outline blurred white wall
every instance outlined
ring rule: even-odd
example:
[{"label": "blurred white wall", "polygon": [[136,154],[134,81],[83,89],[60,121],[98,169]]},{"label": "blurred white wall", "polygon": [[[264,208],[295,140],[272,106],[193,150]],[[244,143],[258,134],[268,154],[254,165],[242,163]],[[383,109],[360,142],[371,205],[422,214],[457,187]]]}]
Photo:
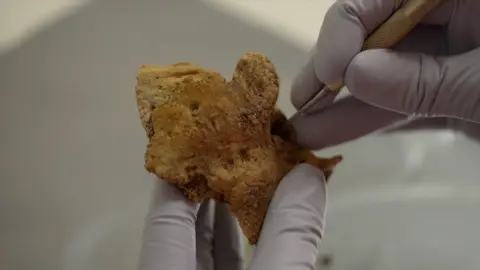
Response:
[{"label": "blurred white wall", "polygon": [[[276,65],[282,79],[281,107],[290,115],[293,111],[288,99],[288,89],[294,75],[306,59],[308,50],[314,43],[324,14],[331,1],[272,1],[207,0],[203,1],[135,0],[5,0],[0,3],[0,269],[74,270],[79,269],[135,269],[142,227],[150,193],[151,180],[143,169],[144,135],[138,119],[133,92],[136,70],[142,63],[165,64],[180,61],[191,61],[230,74],[239,55],[246,51],[256,50],[265,52]],[[331,269],[344,270],[381,269],[385,270],[406,269],[480,269],[473,252],[479,248],[475,230],[480,224],[477,216],[480,145],[461,136],[447,132],[422,132],[406,135],[372,136],[325,151],[321,154],[342,153],[346,158],[331,181],[327,234],[321,253],[333,257]]]}]

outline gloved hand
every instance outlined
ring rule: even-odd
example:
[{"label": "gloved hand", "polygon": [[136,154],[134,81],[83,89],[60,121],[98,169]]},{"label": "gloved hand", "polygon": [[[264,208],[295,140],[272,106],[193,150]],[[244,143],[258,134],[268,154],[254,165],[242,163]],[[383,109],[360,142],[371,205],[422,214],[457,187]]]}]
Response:
[{"label": "gloved hand", "polygon": [[379,23],[387,19],[406,0],[338,0],[331,7],[325,17],[313,55],[292,85],[292,102],[298,108],[324,83],[328,85],[338,83],[343,80],[351,95],[332,104],[335,96],[331,96],[313,109],[313,113],[294,122],[298,135],[299,143],[308,148],[317,149],[351,140],[403,120],[408,116],[421,116],[408,128],[452,128],[480,138],[480,96],[480,18],[477,14],[480,9],[480,0],[446,0],[435,10],[393,50],[378,49],[360,52],[363,42]]},{"label": "gloved hand", "polygon": [[[251,270],[263,270],[267,269],[288,270],[314,269],[314,265],[320,240],[323,232],[325,218],[326,196],[326,185],[322,172],[306,163],[298,166],[287,175],[278,186],[270,205],[256,249],[249,268]],[[140,270],[187,270],[204,269],[208,270],[219,269],[244,269],[239,257],[232,251],[230,256],[217,249],[212,253],[212,247],[208,245],[202,247],[198,245],[199,239],[195,232],[195,222],[200,206],[187,200],[176,188],[163,181],[156,181],[156,188],[152,205],[146,223],[140,265]],[[210,264],[205,268],[201,261],[197,261],[200,253],[212,255],[215,267]],[[223,241],[228,243],[232,238],[228,233],[217,236],[216,225],[209,231],[215,238],[226,237],[226,239],[217,239],[214,241]],[[222,264],[215,264],[220,260]]]}]

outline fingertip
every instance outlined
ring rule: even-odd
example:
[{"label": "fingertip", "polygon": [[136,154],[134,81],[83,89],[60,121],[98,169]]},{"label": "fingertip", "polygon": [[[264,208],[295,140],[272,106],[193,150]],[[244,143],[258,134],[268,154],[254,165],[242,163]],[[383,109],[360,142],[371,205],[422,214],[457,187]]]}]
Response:
[{"label": "fingertip", "polygon": [[309,187],[315,186],[320,184],[320,185],[324,186],[326,182],[324,174],[320,169],[309,164],[299,164],[291,171],[287,174],[280,184],[281,185],[286,187],[283,188],[289,189],[293,189],[295,185],[296,187],[300,186]]},{"label": "fingertip", "polygon": [[361,90],[370,87],[375,86],[381,78],[381,77],[384,72],[379,72],[379,69],[388,69],[388,68],[385,62],[385,51],[382,49],[375,49],[361,52],[354,57],[347,68],[345,76],[345,82],[347,87],[352,94],[356,96],[362,94]]},{"label": "fingertip", "polygon": [[377,105],[375,101],[376,97],[382,96],[382,92],[386,91],[391,92],[393,84],[392,83],[402,77],[408,70],[403,71],[397,67],[399,60],[397,54],[391,51],[383,49],[374,49],[362,52],[354,57],[348,67],[345,76],[345,83],[351,94],[365,102],[372,104]]},{"label": "fingertip", "polygon": [[316,167],[309,164],[304,163],[296,166],[292,171],[293,174],[299,174],[305,178],[306,179],[311,179],[309,180],[305,180],[308,181],[322,180],[326,180],[322,171]]},{"label": "fingertip", "polygon": [[316,213],[317,216],[323,216],[327,198],[327,186],[324,173],[318,168],[308,164],[299,164],[284,177],[277,188],[270,204],[269,213],[274,214],[282,213],[291,209],[297,209],[297,214],[301,214],[302,211],[305,210],[310,213]]},{"label": "fingertip", "polygon": [[195,221],[196,217],[200,204],[189,200],[179,191],[177,187],[161,179],[156,178],[154,183],[154,187],[152,199],[150,206],[149,217],[151,219],[155,219],[159,217],[172,215],[176,215],[177,213],[183,217],[183,221],[193,224]]},{"label": "fingertip", "polygon": [[290,98],[293,105],[297,110],[302,106],[321,88],[322,84],[318,79],[316,75],[313,63],[313,57],[310,57],[308,61],[293,81],[291,88]]}]

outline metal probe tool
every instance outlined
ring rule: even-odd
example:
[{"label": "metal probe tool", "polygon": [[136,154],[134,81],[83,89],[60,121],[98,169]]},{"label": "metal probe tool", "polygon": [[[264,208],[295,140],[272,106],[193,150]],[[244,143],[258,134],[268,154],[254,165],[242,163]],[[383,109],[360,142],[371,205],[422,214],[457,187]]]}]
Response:
[{"label": "metal probe tool", "polygon": [[[409,0],[371,34],[369,36],[364,43],[362,51],[371,49],[382,48],[391,48],[397,44],[432,10],[445,0]],[[330,91],[337,92],[344,86],[343,82],[335,85],[325,85],[308,100],[296,113],[291,116],[287,122],[290,123],[296,118],[307,113],[314,105],[327,96],[331,95]]]}]

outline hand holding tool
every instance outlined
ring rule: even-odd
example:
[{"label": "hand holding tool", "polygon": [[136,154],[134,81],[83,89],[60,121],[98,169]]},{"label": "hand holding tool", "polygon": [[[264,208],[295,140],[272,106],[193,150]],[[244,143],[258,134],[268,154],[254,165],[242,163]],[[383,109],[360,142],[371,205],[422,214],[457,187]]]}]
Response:
[{"label": "hand holding tool", "polygon": [[[362,50],[381,48],[391,48],[400,42],[428,13],[440,4],[443,0],[409,0],[388,19],[383,23],[368,37],[363,46]],[[342,81],[341,83],[334,85],[325,85],[306,102],[294,115],[290,117],[289,122],[302,115],[308,113],[309,109],[325,97],[328,96],[330,91],[339,91],[344,85]]]}]

